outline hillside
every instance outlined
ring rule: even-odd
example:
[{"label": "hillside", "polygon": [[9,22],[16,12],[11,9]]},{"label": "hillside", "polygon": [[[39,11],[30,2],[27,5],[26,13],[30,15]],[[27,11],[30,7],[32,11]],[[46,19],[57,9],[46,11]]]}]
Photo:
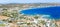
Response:
[{"label": "hillside", "polygon": [[33,7],[42,6],[58,6],[59,5],[60,7],[60,4],[56,3],[34,3],[24,4],[20,3],[22,4],[18,3],[11,3],[7,4],[0,4],[0,8],[6,8],[17,7],[22,7],[26,5],[28,5],[28,7],[33,6]]}]

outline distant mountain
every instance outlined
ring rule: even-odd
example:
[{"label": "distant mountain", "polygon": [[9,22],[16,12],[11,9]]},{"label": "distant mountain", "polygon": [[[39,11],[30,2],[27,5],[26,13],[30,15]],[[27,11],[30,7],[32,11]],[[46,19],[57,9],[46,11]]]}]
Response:
[{"label": "distant mountain", "polygon": [[0,8],[3,7],[17,7],[15,6],[20,7],[21,7],[25,5],[32,6],[44,6],[55,5],[59,5],[60,7],[60,4],[58,3],[10,3],[6,4],[0,4]]}]

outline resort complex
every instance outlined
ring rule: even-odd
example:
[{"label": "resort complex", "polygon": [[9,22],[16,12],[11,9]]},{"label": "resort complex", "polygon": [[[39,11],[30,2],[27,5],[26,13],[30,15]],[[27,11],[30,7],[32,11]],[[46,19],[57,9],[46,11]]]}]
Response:
[{"label": "resort complex", "polygon": [[[60,27],[60,19],[59,18],[60,18],[60,13],[59,12],[60,12],[59,10],[60,10],[60,4],[53,4],[53,3],[50,4],[50,3],[37,3],[37,4],[35,3],[35,4],[2,4],[2,5],[0,5],[0,27]],[[48,9],[54,9],[49,11],[49,10],[47,10],[48,12],[46,12],[46,10],[42,10],[42,11],[41,10],[36,10],[36,11],[35,10],[31,10],[31,9],[42,9],[42,8],[46,8],[47,9],[48,8]],[[50,15],[48,15],[48,14],[52,14],[53,15],[54,14],[54,15],[57,15],[57,17],[56,16],[51,17]],[[56,11],[57,8],[56,8],[58,6],[59,9]],[[55,7],[55,8],[51,8],[51,7]],[[41,14],[39,12],[41,11]],[[56,12],[56,13],[53,13],[53,12]],[[48,8],[49,6],[50,8]],[[32,13],[34,13],[33,15]],[[39,13],[38,15],[37,13]],[[50,11],[52,11],[50,12]],[[31,14],[29,15],[29,14]],[[30,9],[30,10],[29,9]],[[26,10],[26,11],[25,10]],[[24,12],[23,12],[24,11]],[[37,12],[38,11],[38,12]],[[35,12],[36,12],[36,13]],[[49,12],[50,12],[50,13]],[[52,13],[51,13],[52,12]],[[44,14],[43,13],[44,13]],[[47,13],[48,13],[48,14]],[[59,13],[59,14],[58,13]],[[42,15],[43,14],[43,15]],[[46,14],[46,15],[45,14]],[[56,18],[55,17],[56,17]],[[55,18],[55,19],[54,18]],[[58,19],[57,19],[58,18]]]}]

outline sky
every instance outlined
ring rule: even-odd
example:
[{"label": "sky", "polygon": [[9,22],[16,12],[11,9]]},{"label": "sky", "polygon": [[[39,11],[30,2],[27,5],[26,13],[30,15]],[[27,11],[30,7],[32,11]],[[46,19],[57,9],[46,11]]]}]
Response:
[{"label": "sky", "polygon": [[0,0],[0,3],[60,3],[60,0]]}]

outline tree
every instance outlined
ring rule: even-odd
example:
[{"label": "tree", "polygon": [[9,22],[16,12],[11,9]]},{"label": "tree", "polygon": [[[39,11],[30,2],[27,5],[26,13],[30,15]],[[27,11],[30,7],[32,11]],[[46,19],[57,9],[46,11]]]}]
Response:
[{"label": "tree", "polygon": [[36,19],[40,18],[38,16],[34,16],[35,20]]},{"label": "tree", "polygon": [[3,10],[2,15],[7,16],[7,11],[8,13],[7,9],[3,9],[2,12]]},{"label": "tree", "polygon": [[4,16],[8,16],[9,18],[11,14],[12,13],[7,10],[9,9],[3,9],[2,12],[3,10],[2,15]]},{"label": "tree", "polygon": [[39,23],[43,24],[43,25],[47,23],[43,20],[40,20]]},{"label": "tree", "polygon": [[11,13],[12,16],[10,16],[14,18],[18,17],[18,13],[17,10],[13,10]]},{"label": "tree", "polygon": [[55,22],[55,27],[59,27],[58,26]]}]

